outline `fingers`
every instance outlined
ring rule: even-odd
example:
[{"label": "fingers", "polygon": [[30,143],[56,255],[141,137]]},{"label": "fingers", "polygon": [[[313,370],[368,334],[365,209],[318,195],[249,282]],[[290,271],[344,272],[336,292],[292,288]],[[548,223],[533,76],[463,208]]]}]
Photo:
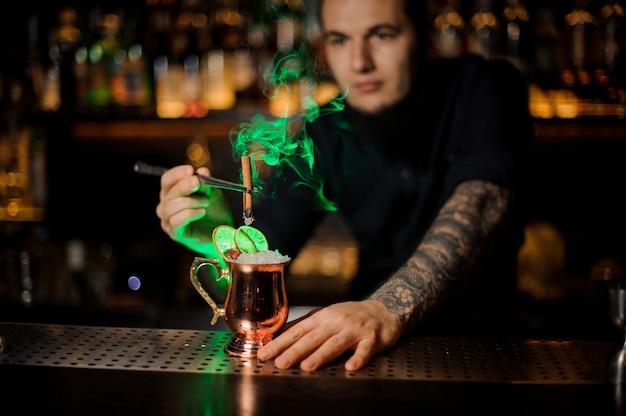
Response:
[{"label": "fingers", "polygon": [[[344,366],[347,371],[356,371],[364,367],[378,350],[381,346],[377,345],[377,337],[373,334],[370,336],[364,336],[364,334],[353,331],[342,331],[330,337],[302,361],[300,364],[301,369],[305,371],[314,371],[343,354],[346,350],[354,350],[354,352],[346,362]],[[361,340],[356,343],[355,347],[355,340]]]},{"label": "fingers", "polygon": [[181,165],[170,169],[161,176],[161,192],[160,194],[161,200],[166,200],[175,198],[181,196],[187,196],[197,191],[200,185],[200,181],[194,174],[193,166],[187,165]]},{"label": "fingers", "polygon": [[363,367],[371,358],[375,352],[373,338],[365,339],[355,345],[355,341],[359,335],[350,331],[341,331],[335,333],[319,328],[307,332],[304,326],[299,328],[293,327],[265,346],[258,353],[259,358],[264,360],[274,358],[274,365],[280,369],[291,368],[299,363],[302,370],[310,372],[318,369],[340,356],[349,349],[354,349],[354,353],[345,364],[346,371],[355,371]]},{"label": "fingers", "polygon": [[319,347],[308,354],[300,363],[300,368],[304,371],[314,371],[343,354],[346,351],[352,348],[353,344],[353,334],[344,331],[333,335],[326,339]]},{"label": "fingers", "polygon": [[[170,169],[161,176],[161,188],[159,196],[160,200],[156,208],[156,214],[161,220],[161,227],[170,237],[175,238],[179,232],[178,230],[186,224],[204,215],[206,207],[208,203],[208,198],[201,196],[190,196],[199,189],[200,184],[199,180],[194,174],[193,166],[188,165],[181,165]],[[205,167],[204,171],[209,171]]]},{"label": "fingers", "polygon": [[[214,253],[214,248],[211,239],[215,224],[232,224],[232,218],[228,204],[219,189],[201,183],[192,166],[188,165],[173,167],[161,176],[161,188],[156,213],[160,220],[161,228],[174,240],[199,253]],[[198,173],[204,175],[210,175],[209,168],[199,168]]]},{"label": "fingers", "polygon": [[354,353],[346,362],[344,367],[348,371],[357,371],[364,367],[376,353],[375,344],[371,339],[366,339],[359,343]]},{"label": "fingers", "polygon": [[320,329],[316,329],[301,336],[301,330],[284,333],[269,344],[259,351],[261,354],[260,358],[265,359],[276,357],[274,363],[277,368],[284,369],[292,367],[300,363],[301,370],[308,371],[314,371],[333,359],[341,355],[346,348],[341,344],[339,340],[328,336],[329,334]]},{"label": "fingers", "polygon": [[359,302],[344,302],[326,307],[294,323],[279,336],[258,350],[258,358],[263,360],[274,359],[275,366],[282,369],[293,367],[299,363],[303,371],[315,371],[349,350],[354,351],[345,364],[346,371],[356,371],[364,367],[375,354],[395,344],[402,331],[399,318],[389,313],[383,305],[377,301],[368,300]]},{"label": "fingers", "polygon": [[262,360],[275,359],[274,365],[278,368],[288,368],[293,366],[299,362],[314,350],[314,346],[318,343],[313,339],[314,336],[309,335],[309,341],[302,338],[311,332],[315,326],[311,318],[305,319],[293,324],[279,336],[258,350],[257,357]]},{"label": "fingers", "polygon": [[303,329],[303,320],[297,324],[293,324],[287,329],[282,332],[281,335],[259,349],[257,356],[259,359],[264,360],[272,359],[278,356],[282,352],[284,351],[299,340],[305,332]]},{"label": "fingers", "polygon": [[[175,212],[168,216],[168,221],[161,221],[167,229],[166,232],[176,241],[182,242],[191,236],[188,235],[189,231],[187,229],[189,224],[206,216],[206,207],[194,208],[187,206],[185,208]],[[188,198],[198,202],[194,200],[198,198]]]},{"label": "fingers", "polygon": [[186,178],[193,176],[194,172],[192,165],[181,165],[172,168],[166,171],[161,177],[161,196],[167,195],[170,191],[177,183]]},{"label": "fingers", "polygon": [[358,314],[345,313],[358,304],[345,304],[339,306],[335,305],[324,309],[306,317],[291,326],[278,337],[259,350],[258,357],[263,360],[274,358],[274,364],[277,368],[284,369],[300,364],[300,368],[304,371],[314,371],[340,356],[347,350],[355,350],[354,354],[346,363],[346,369],[353,371],[363,367],[369,360],[374,353],[375,341],[378,337],[374,330],[364,328],[360,321],[369,318]]},{"label": "fingers", "polygon": [[211,176],[211,174],[208,168],[204,167],[201,167],[197,169],[196,173],[200,174],[201,175],[207,176]]}]

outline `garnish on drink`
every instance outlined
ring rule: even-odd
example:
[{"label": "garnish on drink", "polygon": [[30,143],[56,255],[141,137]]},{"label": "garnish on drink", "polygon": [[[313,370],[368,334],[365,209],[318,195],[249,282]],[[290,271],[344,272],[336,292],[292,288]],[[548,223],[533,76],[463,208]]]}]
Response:
[{"label": "garnish on drink", "polygon": [[220,225],[215,228],[213,232],[212,237],[214,245],[221,257],[225,260],[231,259],[235,254],[235,259],[238,254],[238,251],[234,237],[236,232],[235,228],[228,225]]},{"label": "garnish on drink", "polygon": [[251,226],[243,225],[237,229],[228,225],[220,225],[215,228],[213,232],[213,241],[216,248],[224,260],[235,260],[242,252],[255,252],[268,250],[268,243],[266,238],[261,231]]},{"label": "garnish on drink", "polygon": [[228,225],[220,225],[215,228],[213,232],[213,241],[216,248],[222,258],[228,262],[238,262],[260,264],[268,264],[283,263],[289,261],[289,257],[281,254],[276,250],[269,250],[269,245],[266,237],[259,229],[244,224],[237,229]]},{"label": "garnish on drink", "polygon": [[257,252],[267,250],[269,249],[269,244],[264,234],[258,229],[248,225],[241,225],[236,231],[234,237],[237,248],[242,252]]}]

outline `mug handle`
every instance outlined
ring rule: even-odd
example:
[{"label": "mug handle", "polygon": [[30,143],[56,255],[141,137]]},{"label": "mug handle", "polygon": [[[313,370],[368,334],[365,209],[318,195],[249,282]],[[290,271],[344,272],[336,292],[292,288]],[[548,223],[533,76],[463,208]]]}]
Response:
[{"label": "mug handle", "polygon": [[202,285],[198,277],[198,272],[201,267],[207,265],[212,265],[218,272],[217,281],[224,277],[228,279],[229,273],[229,267],[223,267],[217,259],[212,259],[199,257],[195,257],[190,269],[190,279],[193,286],[202,297],[209,305],[212,309],[214,313],[213,317],[211,321],[211,325],[215,325],[219,317],[225,314],[224,308],[219,308],[216,303],[202,286]]}]

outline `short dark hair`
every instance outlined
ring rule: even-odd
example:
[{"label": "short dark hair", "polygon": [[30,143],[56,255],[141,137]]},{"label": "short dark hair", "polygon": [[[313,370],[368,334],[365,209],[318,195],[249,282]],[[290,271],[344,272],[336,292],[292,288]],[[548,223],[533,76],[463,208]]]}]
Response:
[{"label": "short dark hair", "polygon": [[[427,2],[424,0],[403,0],[404,6],[404,11],[406,15],[414,24],[417,34],[421,37],[426,32],[427,22]],[[317,0],[316,15],[318,23],[323,28],[323,22],[321,16],[321,10],[324,0]]]},{"label": "short dark hair", "polygon": [[[403,8],[406,15],[413,23],[419,45],[424,46],[428,39],[427,28],[427,1],[423,0],[403,0],[404,6]],[[317,21],[321,29],[323,30],[323,21],[321,15],[321,11],[324,0],[316,0],[317,4],[316,11],[316,15]],[[420,47],[420,51],[424,50]]]}]

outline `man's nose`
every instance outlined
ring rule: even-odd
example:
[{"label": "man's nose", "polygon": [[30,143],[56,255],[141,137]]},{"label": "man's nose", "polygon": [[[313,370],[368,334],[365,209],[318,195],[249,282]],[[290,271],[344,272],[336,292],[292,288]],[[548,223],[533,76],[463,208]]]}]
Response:
[{"label": "man's nose", "polygon": [[371,71],[374,67],[374,63],[372,57],[370,48],[367,42],[356,42],[354,48],[352,52],[352,69],[356,72],[362,73]]}]

